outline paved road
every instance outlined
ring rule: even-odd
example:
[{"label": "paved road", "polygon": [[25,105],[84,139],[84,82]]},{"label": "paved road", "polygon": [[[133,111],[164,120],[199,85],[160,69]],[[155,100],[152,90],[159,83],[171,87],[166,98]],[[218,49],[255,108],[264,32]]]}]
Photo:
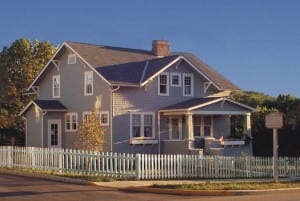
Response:
[{"label": "paved road", "polygon": [[0,201],[6,201],[10,200],[19,201],[28,201],[26,200],[35,201],[45,200],[57,201],[61,200],[66,201],[70,200],[75,201],[88,201],[92,200],[95,201],[99,200],[104,201],[157,201],[173,200],[171,201],[211,201],[241,201],[239,200],[248,201],[300,201],[300,191],[288,191],[259,194],[252,195],[234,196],[183,196],[163,195],[147,193],[138,193],[128,192],[94,186],[70,184],[46,180],[42,179],[25,177],[0,174]]}]

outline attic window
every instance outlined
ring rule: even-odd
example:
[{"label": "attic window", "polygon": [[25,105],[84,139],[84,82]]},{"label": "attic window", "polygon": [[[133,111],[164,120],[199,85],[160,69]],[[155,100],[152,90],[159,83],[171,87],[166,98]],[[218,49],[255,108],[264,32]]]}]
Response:
[{"label": "attic window", "polygon": [[74,54],[69,54],[68,57],[68,64],[76,64],[76,55]]}]

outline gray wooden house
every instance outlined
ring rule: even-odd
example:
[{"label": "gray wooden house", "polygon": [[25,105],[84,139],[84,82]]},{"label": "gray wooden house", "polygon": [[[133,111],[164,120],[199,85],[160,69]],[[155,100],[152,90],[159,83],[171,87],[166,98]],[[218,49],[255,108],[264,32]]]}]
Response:
[{"label": "gray wooden house", "polygon": [[[64,42],[28,88],[26,94],[33,94],[35,98],[25,107],[21,113],[26,119],[26,146],[73,148],[73,136],[84,118],[96,108],[99,112],[101,125],[105,128],[105,151],[132,153],[157,153],[210,154],[229,155],[252,154],[251,143],[245,143],[245,137],[251,137],[251,126],[250,117],[254,109],[228,98],[230,92],[240,89],[191,53],[169,52],[169,42],[155,39],[152,43],[152,50],[141,50],[71,42]],[[226,139],[232,134],[231,119],[236,116],[244,117],[243,134],[240,139]]]}]

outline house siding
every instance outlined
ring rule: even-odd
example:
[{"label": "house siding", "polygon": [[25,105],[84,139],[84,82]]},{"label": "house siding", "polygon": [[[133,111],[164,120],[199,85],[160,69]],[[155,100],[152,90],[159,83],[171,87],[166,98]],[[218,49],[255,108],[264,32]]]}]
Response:
[{"label": "house siding", "polygon": [[[59,58],[55,58],[60,60],[60,66],[58,70],[52,63],[47,70],[47,75],[38,83],[40,91],[38,99],[57,100],[59,101],[67,108],[68,112],[76,112],[78,119],[78,127],[82,121],[83,112],[94,111],[95,105],[99,105],[100,111],[109,111],[109,119],[112,114],[111,109],[111,90],[107,83],[103,80],[93,71],[93,95],[85,96],[84,91],[84,72],[92,70],[81,62],[77,56],[77,64],[67,64],[68,55],[65,51]],[[66,148],[73,148],[73,139],[76,132],[65,132],[65,114],[61,113],[53,116],[49,116],[49,118],[54,118],[61,119],[62,125],[62,146]],[[52,79],[53,75],[60,75],[60,98],[52,98]],[[111,146],[111,126],[109,125],[107,126],[102,126],[105,130],[105,142],[104,151],[112,151]],[[44,134],[47,133],[47,124],[44,127]],[[111,124],[111,121],[108,122]]]},{"label": "house siding", "polygon": [[37,107],[33,106],[31,106],[28,110],[25,116],[27,125],[27,129],[26,138],[27,136],[26,142],[27,142],[26,146],[34,146],[41,147],[42,145],[42,123],[42,113]]},{"label": "house siding", "polygon": [[[204,80],[202,80],[198,73],[185,62],[182,62],[178,65],[174,65],[165,71],[171,75],[171,72],[180,73],[182,80],[183,73],[193,74],[193,96],[183,96],[183,87],[172,87],[169,82],[169,96],[162,96],[158,95],[158,77],[157,77],[150,81],[143,87],[139,88],[135,87],[122,87],[117,91],[113,93],[113,102],[114,106],[113,119],[113,134],[114,132],[113,141],[114,151],[123,152],[133,152],[154,153],[158,152],[158,144],[150,145],[130,145],[130,112],[155,112],[155,138],[158,139],[158,126],[157,122],[158,116],[158,111],[162,108],[180,102],[188,100],[194,97],[203,97],[204,95],[203,84]],[[164,125],[166,124],[165,116],[161,115],[161,139],[165,140],[169,139],[168,125]],[[184,130],[184,124],[183,126],[183,132]]]}]

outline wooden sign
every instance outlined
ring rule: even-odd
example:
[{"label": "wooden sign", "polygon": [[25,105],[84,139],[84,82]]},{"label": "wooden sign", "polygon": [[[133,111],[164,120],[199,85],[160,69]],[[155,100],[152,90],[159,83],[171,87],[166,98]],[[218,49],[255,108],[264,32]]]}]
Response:
[{"label": "wooden sign", "polygon": [[267,128],[278,129],[283,127],[284,121],[284,114],[280,112],[275,112],[271,113],[267,115],[266,114],[265,121],[265,127]]}]

